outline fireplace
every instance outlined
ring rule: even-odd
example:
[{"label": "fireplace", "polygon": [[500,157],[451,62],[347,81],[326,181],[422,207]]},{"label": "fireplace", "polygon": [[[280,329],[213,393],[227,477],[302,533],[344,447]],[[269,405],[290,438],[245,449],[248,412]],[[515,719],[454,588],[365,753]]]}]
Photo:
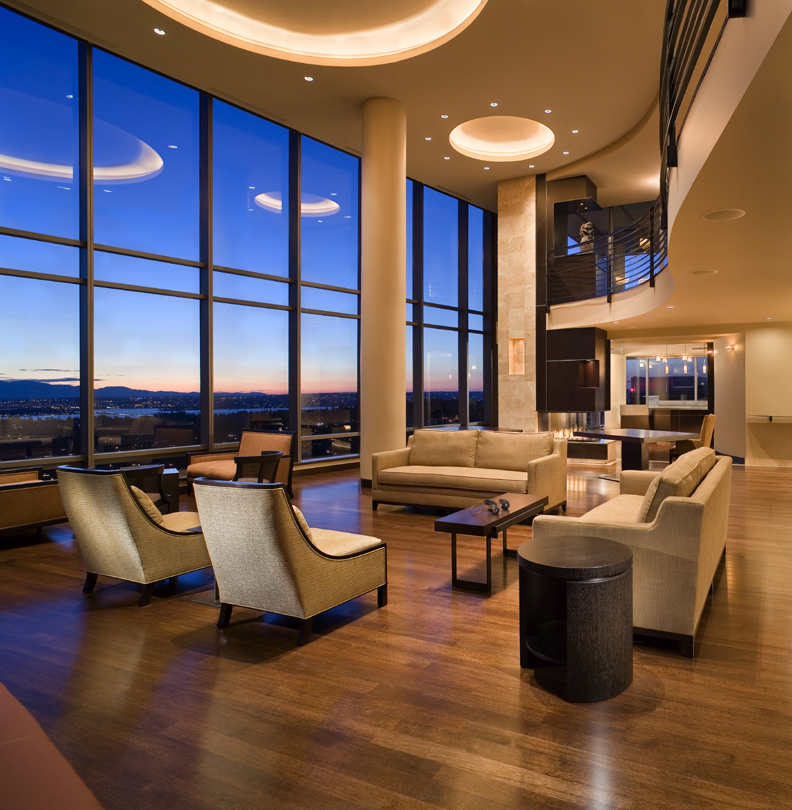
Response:
[{"label": "fireplace", "polygon": [[590,430],[604,427],[604,412],[600,411],[589,412],[549,413],[549,428],[555,437],[567,439],[568,458],[573,461],[577,460],[596,463],[609,464],[616,461],[617,442],[610,440],[574,436],[575,431]]}]

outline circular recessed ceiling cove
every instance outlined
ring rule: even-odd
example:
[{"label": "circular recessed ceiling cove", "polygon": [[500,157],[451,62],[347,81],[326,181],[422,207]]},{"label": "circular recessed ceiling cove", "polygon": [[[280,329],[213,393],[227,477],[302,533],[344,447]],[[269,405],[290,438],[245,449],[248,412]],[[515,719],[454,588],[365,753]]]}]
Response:
[{"label": "circular recessed ceiling cove", "polygon": [[745,216],[746,211],[742,209],[733,208],[725,208],[711,211],[703,214],[701,218],[707,221],[715,222],[728,221],[737,219]]},{"label": "circular recessed ceiling cove", "polygon": [[483,161],[511,162],[529,159],[542,154],[550,149],[554,143],[554,133],[548,127],[534,120],[510,116],[489,116],[468,121],[456,127],[449,136],[449,141],[455,150],[466,156]]},{"label": "circular recessed ceiling cove", "polygon": [[[302,193],[301,198],[301,217],[311,217],[330,216],[340,211],[340,206],[336,202],[320,196]],[[264,209],[281,214],[283,207],[281,192],[263,192],[255,196],[254,203]]]},{"label": "circular recessed ceiling cove", "polygon": [[177,21],[211,37],[241,48],[281,59],[309,64],[361,66],[395,62],[426,52],[450,40],[467,27],[479,14],[488,0],[391,0],[383,4],[362,0],[339,0],[329,4],[319,0],[269,0],[266,4],[256,0],[143,0],[149,5]]}]

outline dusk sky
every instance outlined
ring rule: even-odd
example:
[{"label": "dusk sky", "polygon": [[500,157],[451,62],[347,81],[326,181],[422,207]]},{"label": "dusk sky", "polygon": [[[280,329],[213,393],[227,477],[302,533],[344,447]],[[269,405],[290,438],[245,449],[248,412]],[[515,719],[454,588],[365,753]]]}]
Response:
[{"label": "dusk sky", "polygon": [[[94,48],[95,243],[192,261],[199,261],[199,93]],[[77,159],[77,47],[74,40],[0,8],[0,225],[72,239],[78,238],[78,191],[73,174]],[[288,130],[218,101],[214,101],[214,261],[217,266],[286,277],[288,273]],[[95,386],[117,385],[154,390],[199,391],[199,301],[174,296],[95,287]],[[358,286],[358,159],[302,137],[302,280],[355,290]],[[79,361],[79,285],[0,276],[4,314],[0,324],[0,378],[73,381]],[[215,390],[288,392],[288,331],[285,311],[217,302],[214,312]],[[357,320],[306,314],[302,315],[302,389],[307,394],[357,389]],[[426,188],[424,234],[425,301],[458,307],[457,270],[458,200]],[[199,269],[176,264],[95,251],[95,279],[188,293],[200,292]],[[76,278],[79,273],[79,249],[0,235],[0,266]],[[457,383],[457,333],[426,329],[426,391],[455,390]],[[215,296],[279,305],[288,304],[288,283],[215,272]],[[482,212],[470,207],[470,306],[481,308]],[[358,295],[304,287],[303,307],[358,314]],[[481,387],[475,336],[471,343],[471,388]],[[441,318],[457,314],[435,310]]]}]

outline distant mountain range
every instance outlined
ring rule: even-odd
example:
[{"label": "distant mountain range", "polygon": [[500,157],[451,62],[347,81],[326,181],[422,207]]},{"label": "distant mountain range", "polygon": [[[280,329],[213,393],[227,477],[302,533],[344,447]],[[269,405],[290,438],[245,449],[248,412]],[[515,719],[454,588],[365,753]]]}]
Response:
[{"label": "distant mountain range", "polygon": [[[18,381],[0,381],[0,400],[54,399],[73,398],[79,398],[79,385],[57,385],[45,382],[17,380]],[[131,388],[123,386],[108,386],[95,390],[94,398],[116,398],[186,396],[199,396],[198,392],[155,391]],[[262,393],[234,393],[216,392],[215,396],[252,397],[264,396]]]}]

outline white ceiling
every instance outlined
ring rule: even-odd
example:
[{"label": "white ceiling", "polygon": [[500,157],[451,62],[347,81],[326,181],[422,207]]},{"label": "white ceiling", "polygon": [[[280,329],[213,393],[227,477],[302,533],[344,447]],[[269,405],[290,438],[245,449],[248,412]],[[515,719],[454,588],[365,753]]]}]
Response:
[{"label": "white ceiling", "polygon": [[[427,53],[397,63],[368,67],[307,66],[245,51],[193,31],[158,12],[141,0],[6,0],[10,5],[153,69],[248,108],[340,148],[360,152],[360,104],[371,96],[389,96],[404,102],[408,118],[408,175],[495,211],[497,180],[573,167],[572,173],[587,173],[603,188],[602,205],[654,199],[659,165],[656,121],[651,121],[619,154],[591,163],[580,160],[600,152],[632,130],[652,106],[657,93],[665,0],[611,0],[595,3],[583,0],[490,0],[472,24],[451,41]],[[552,128],[557,138],[552,150],[530,161],[486,164],[456,153],[447,142],[450,131],[463,121],[493,114],[532,118]],[[307,3],[281,0],[224,0],[224,6],[264,9],[280,17],[317,6],[316,0]],[[336,0],[337,26],[344,23],[363,0]],[[153,34],[155,26],[166,30],[166,37]],[[413,0],[398,0],[406,8],[413,8]]]}]

